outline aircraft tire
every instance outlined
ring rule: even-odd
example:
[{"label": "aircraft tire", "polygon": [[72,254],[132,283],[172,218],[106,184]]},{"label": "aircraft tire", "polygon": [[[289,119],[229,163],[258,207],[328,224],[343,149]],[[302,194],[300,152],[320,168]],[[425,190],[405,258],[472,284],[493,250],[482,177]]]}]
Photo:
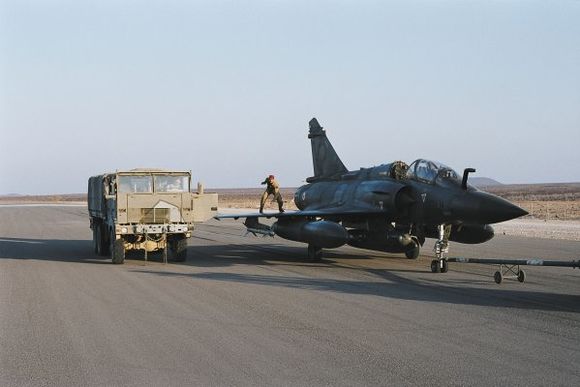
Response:
[{"label": "aircraft tire", "polygon": [[503,276],[501,272],[500,271],[496,271],[494,274],[494,280],[497,284],[501,284],[501,283],[503,280]]},{"label": "aircraft tire", "polygon": [[420,246],[416,243],[418,242],[412,242],[412,246],[408,248],[405,252],[405,256],[409,259],[416,259],[419,257],[420,251]]},{"label": "aircraft tire", "polygon": [[309,244],[308,247],[308,256],[311,261],[320,261],[322,258],[322,249],[319,247]]},{"label": "aircraft tire", "polygon": [[431,269],[432,273],[439,273],[441,272],[441,268],[440,268],[438,260],[432,260],[431,263]]},{"label": "aircraft tire", "polygon": [[448,264],[447,260],[443,260],[442,263],[442,267],[440,267],[441,274],[442,273],[447,273],[448,271]]},{"label": "aircraft tire", "polygon": [[524,283],[525,282],[526,276],[525,272],[523,270],[519,270],[517,277],[517,278],[520,283]]}]

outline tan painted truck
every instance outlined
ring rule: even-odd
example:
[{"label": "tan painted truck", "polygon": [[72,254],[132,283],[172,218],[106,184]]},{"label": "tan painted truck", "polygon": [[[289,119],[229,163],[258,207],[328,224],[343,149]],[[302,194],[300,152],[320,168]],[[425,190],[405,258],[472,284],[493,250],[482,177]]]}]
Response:
[{"label": "tan painted truck", "polygon": [[129,250],[143,250],[146,258],[148,252],[163,251],[164,261],[168,254],[173,261],[185,261],[187,257],[187,240],[191,235],[195,223],[207,221],[217,214],[218,199],[216,194],[205,194],[200,184],[196,193],[191,192],[191,173],[187,171],[173,171],[153,169],[134,169],[90,177],[88,183],[88,207],[95,251],[99,256],[111,256],[113,263],[122,264],[125,258],[125,252]]}]

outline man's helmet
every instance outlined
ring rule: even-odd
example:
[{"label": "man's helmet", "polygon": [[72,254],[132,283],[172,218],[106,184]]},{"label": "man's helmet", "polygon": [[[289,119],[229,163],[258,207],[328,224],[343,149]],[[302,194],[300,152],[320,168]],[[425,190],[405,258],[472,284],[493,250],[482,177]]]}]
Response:
[{"label": "man's helmet", "polygon": [[269,174],[268,179],[273,179],[276,177],[274,175],[270,175]]}]

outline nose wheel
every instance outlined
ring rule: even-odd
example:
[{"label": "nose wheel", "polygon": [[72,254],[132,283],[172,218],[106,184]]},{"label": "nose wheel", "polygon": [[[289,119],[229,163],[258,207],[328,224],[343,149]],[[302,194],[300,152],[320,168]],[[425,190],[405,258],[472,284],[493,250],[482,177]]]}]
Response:
[{"label": "nose wheel", "polygon": [[440,258],[442,259],[435,259],[431,261],[431,271],[434,273],[446,273],[448,270],[448,261],[444,258]]},{"label": "nose wheel", "polygon": [[451,231],[451,224],[442,224],[438,226],[439,239],[435,242],[434,251],[436,257],[437,258],[431,261],[431,271],[434,273],[446,273],[448,270],[448,262],[446,256],[449,251],[449,239]]}]

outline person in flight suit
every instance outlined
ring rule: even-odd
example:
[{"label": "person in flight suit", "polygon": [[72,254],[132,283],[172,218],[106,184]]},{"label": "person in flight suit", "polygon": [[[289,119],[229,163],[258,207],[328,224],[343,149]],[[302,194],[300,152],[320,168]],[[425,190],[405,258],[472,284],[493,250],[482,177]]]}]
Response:
[{"label": "person in flight suit", "polygon": [[391,171],[391,177],[397,180],[404,180],[407,178],[407,174],[409,167],[407,164],[402,161],[396,161],[392,164]]},{"label": "person in flight suit", "polygon": [[279,212],[284,212],[283,205],[283,201],[282,197],[280,193],[280,187],[278,183],[275,179],[274,175],[270,175],[260,184],[262,185],[267,184],[266,189],[262,195],[260,203],[260,213],[263,213],[264,206],[269,196],[273,195],[278,204]]}]

